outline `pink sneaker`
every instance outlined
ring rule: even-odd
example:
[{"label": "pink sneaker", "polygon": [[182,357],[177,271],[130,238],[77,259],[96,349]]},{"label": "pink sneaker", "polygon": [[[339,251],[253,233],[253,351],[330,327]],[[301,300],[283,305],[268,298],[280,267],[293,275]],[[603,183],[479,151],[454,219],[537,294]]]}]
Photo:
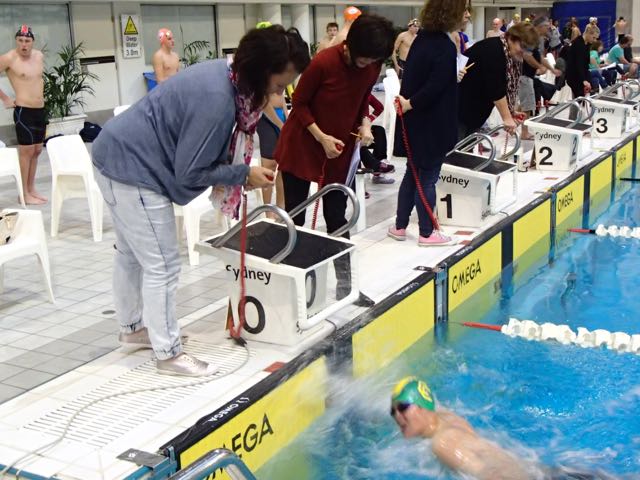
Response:
[{"label": "pink sneaker", "polygon": [[418,245],[422,247],[437,246],[441,246],[452,245],[456,244],[456,240],[443,234],[439,231],[433,231],[431,235],[428,237],[419,236]]},{"label": "pink sneaker", "polygon": [[406,229],[399,229],[394,226],[390,226],[388,229],[387,234],[390,237],[398,241],[405,241],[406,239]]}]

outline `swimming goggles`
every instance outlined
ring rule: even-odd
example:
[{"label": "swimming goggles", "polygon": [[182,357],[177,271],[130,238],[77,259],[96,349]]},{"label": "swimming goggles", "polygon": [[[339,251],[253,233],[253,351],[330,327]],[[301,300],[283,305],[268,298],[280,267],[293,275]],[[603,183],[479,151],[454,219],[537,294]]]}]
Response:
[{"label": "swimming goggles", "polygon": [[402,413],[408,409],[412,404],[407,402],[399,402],[392,405],[390,410],[390,414],[393,418],[394,417],[396,412]]}]

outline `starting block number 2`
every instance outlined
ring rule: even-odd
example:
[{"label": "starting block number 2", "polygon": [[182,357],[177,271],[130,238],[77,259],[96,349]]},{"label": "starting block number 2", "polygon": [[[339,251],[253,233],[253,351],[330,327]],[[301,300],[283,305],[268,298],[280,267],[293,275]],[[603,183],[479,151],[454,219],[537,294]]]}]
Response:
[{"label": "starting block number 2", "polygon": [[555,134],[555,138],[551,138],[541,135],[536,139],[536,152],[537,164],[541,170],[570,170],[577,161],[579,148],[578,135]]}]

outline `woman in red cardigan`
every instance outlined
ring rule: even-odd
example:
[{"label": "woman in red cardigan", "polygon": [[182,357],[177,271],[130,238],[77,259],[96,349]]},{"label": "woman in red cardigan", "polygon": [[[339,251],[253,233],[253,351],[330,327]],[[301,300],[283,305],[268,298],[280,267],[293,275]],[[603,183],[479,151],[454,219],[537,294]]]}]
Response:
[{"label": "woman in red cardigan", "polygon": [[[286,208],[288,212],[308,198],[310,182],[316,182],[321,185],[345,182],[354,148],[356,138],[352,133],[358,134],[363,145],[367,146],[372,143],[371,123],[368,117],[369,95],[380,73],[382,62],[391,55],[394,41],[394,30],[391,22],[381,16],[362,14],[351,26],[345,42],[322,51],[313,60],[300,79],[293,96],[292,112],[282,131],[275,154],[283,179]],[[334,232],[345,224],[346,195],[334,190],[323,197],[323,211],[328,233]],[[338,273],[337,299],[344,298],[351,290],[350,270],[347,262],[341,262],[335,266]],[[293,219],[298,226],[304,225],[305,217],[303,213]],[[362,295],[357,304],[372,305],[371,300]]]}]

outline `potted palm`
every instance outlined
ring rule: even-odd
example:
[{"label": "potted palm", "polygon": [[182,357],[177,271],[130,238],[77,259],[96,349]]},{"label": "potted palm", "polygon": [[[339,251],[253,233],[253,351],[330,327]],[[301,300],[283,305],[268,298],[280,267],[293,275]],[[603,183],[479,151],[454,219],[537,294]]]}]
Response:
[{"label": "potted palm", "polygon": [[62,134],[76,134],[82,128],[87,117],[83,112],[77,112],[78,107],[84,107],[83,94],[95,95],[90,81],[99,79],[95,74],[82,70],[80,66],[80,57],[84,52],[82,42],[76,46],[63,46],[58,53],[58,64],[44,71],[44,89],[45,107],[49,121],[47,136]]}]

